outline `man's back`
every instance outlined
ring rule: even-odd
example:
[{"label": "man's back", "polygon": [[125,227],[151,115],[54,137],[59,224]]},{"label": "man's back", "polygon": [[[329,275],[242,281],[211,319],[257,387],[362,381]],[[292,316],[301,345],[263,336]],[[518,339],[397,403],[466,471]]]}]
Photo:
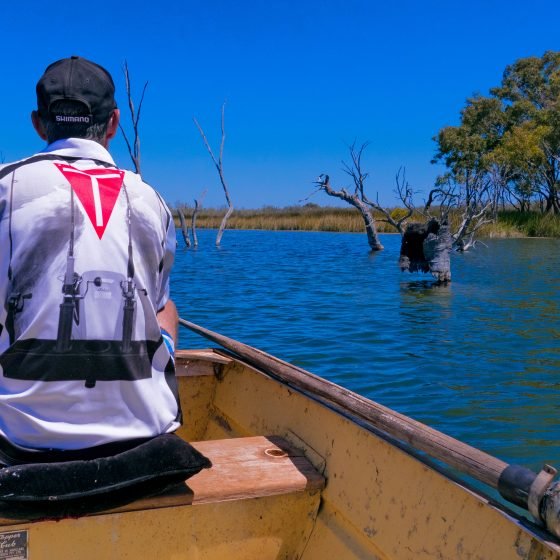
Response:
[{"label": "man's back", "polygon": [[155,315],[169,299],[168,279],[176,243],[172,217],[157,193],[132,173],[118,170],[106,149],[95,141],[72,138],[51,143],[46,151],[24,161],[0,167],[0,242],[5,249],[0,258],[0,326],[0,433],[12,443],[31,448],[81,449],[110,442],[149,437],[177,429],[179,413],[172,362]]}]

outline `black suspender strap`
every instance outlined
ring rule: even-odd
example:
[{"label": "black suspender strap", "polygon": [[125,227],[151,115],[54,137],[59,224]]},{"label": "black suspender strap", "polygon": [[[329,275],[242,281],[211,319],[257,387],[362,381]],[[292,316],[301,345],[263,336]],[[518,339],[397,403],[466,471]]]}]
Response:
[{"label": "black suspender strap", "polygon": [[41,161],[51,161],[62,160],[71,163],[82,160],[86,160],[91,161],[103,167],[112,167],[116,168],[115,164],[93,158],[78,156],[69,156],[52,153],[46,154],[39,154],[24,160],[10,164],[1,169],[0,170],[0,180],[19,168],[26,165]]}]

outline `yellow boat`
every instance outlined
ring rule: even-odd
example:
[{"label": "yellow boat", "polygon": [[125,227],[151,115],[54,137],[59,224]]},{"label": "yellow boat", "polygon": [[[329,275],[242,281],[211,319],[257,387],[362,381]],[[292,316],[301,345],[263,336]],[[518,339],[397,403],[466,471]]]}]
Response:
[{"label": "yellow boat", "polygon": [[[512,471],[526,481],[517,488],[504,489],[504,471],[512,473],[511,466],[371,401],[262,352],[182,320],[184,325],[216,342],[221,348],[177,352],[177,372],[185,425],[177,433],[210,459],[213,466],[159,495],[134,501],[118,508],[76,518],[31,521],[14,519],[5,514],[0,521],[0,559],[65,560],[153,559],[158,560],[349,560],[358,559],[541,560],[560,559],[558,536],[558,512],[552,467],[531,475],[527,492],[526,469]],[[441,465],[441,461],[509,494],[517,505],[509,507],[462,483]],[[532,520],[517,507],[524,504],[540,518]],[[440,459],[436,464],[427,454]]]}]

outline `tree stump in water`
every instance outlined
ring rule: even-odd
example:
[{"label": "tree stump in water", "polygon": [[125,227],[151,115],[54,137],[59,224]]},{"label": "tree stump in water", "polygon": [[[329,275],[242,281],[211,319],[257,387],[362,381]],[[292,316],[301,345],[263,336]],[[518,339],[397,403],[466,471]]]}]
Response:
[{"label": "tree stump in water", "polygon": [[451,234],[447,223],[440,224],[437,220],[432,219],[425,224],[415,223],[409,224],[402,239],[399,263],[401,271],[407,270],[411,272],[420,271],[424,273],[431,273],[439,283],[451,281],[450,258],[450,252],[452,245]]}]

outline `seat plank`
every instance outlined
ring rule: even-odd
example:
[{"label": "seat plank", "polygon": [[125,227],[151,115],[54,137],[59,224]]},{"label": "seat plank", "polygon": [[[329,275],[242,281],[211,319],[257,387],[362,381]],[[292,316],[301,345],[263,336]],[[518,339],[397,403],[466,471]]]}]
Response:
[{"label": "seat plank", "polygon": [[300,451],[294,448],[281,438],[259,436],[255,437],[200,442],[193,445],[213,462],[213,468],[205,470],[188,480],[188,485],[194,493],[193,504],[273,495],[294,492],[319,490],[323,488],[325,483],[323,476],[318,473]]}]

